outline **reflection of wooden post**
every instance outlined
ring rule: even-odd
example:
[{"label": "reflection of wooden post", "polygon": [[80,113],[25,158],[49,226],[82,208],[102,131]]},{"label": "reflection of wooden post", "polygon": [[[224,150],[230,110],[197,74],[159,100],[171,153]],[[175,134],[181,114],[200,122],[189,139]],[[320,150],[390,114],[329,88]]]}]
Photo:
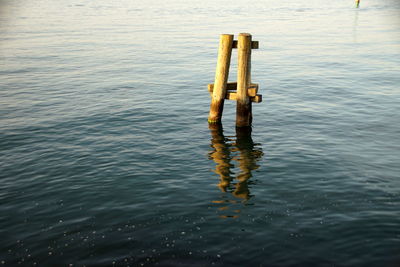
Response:
[{"label": "reflection of wooden post", "polygon": [[230,168],[234,166],[230,162],[231,160],[229,144],[226,144],[225,137],[223,134],[223,130],[222,125],[217,123],[218,124],[210,124],[209,128],[211,132],[212,139],[211,140],[211,144],[214,149],[214,151],[210,153],[210,156],[216,164],[215,171],[220,177],[220,182],[218,185],[220,189],[224,192],[226,192],[229,186],[232,179],[231,176]]},{"label": "reflection of wooden post", "polygon": [[237,86],[237,103],[236,126],[239,127],[250,126],[252,121],[252,110],[251,102],[248,96],[247,89],[250,85],[251,81],[251,52],[252,36],[247,33],[241,33],[238,38],[238,63]]},{"label": "reflection of wooden post", "polygon": [[257,162],[263,154],[261,149],[255,147],[251,135],[251,126],[247,127],[236,127],[236,135],[237,139],[236,142],[236,146],[239,152],[239,156],[234,159],[238,161],[241,172],[237,176],[238,181],[235,187],[233,194],[237,197],[245,199],[250,199],[250,192],[248,186],[248,181],[252,176],[252,171],[258,168]]},{"label": "reflection of wooden post", "polygon": [[233,39],[233,35],[229,34],[222,34],[220,37],[219,49],[218,54],[218,58],[216,70],[214,86],[213,90],[209,116],[208,121],[210,123],[217,123],[221,122],[222,115],[223,111],[224,100],[226,95],[226,87],[229,73],[229,69],[232,49]]},{"label": "reflection of wooden post", "polygon": [[358,9],[360,1],[360,0],[356,0],[356,6]]},{"label": "reflection of wooden post", "polygon": [[248,181],[251,177],[251,172],[254,168],[255,163],[256,159],[252,156],[254,146],[251,135],[251,127],[250,126],[246,127],[240,127],[236,128],[236,138],[237,136],[236,145],[238,149],[240,154],[236,159],[238,161],[241,172],[237,176],[238,181],[235,189],[233,193],[236,197],[246,199],[250,199],[250,192],[248,186]]},{"label": "reflection of wooden post", "polygon": [[[259,161],[263,154],[261,147],[256,146],[260,144],[254,144],[251,135],[251,127],[236,127],[236,140],[235,144],[232,144],[233,139],[225,137],[223,133],[222,124],[215,124],[209,124],[209,128],[211,133],[211,145],[212,149],[209,153],[209,159],[214,161],[216,165],[214,171],[219,175],[220,179],[218,186],[222,191],[231,193],[234,197],[242,199],[242,202],[245,202],[251,198],[251,195],[248,180],[253,176],[251,172],[259,167],[256,161]],[[219,216],[222,218],[237,218],[238,216],[231,212],[239,213],[241,208],[235,208],[238,201],[234,200],[229,200],[226,196],[221,199],[212,201],[212,203],[222,205],[217,209],[225,214]],[[237,165],[240,171],[236,176],[235,182],[233,182],[233,172],[230,171]],[[232,159],[238,163],[236,164],[231,164]]]}]

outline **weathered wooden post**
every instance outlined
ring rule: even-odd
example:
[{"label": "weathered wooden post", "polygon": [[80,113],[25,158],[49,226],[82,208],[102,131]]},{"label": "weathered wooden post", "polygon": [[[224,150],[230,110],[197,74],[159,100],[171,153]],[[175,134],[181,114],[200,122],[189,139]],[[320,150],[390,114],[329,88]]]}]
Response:
[{"label": "weathered wooden post", "polygon": [[211,102],[209,115],[208,120],[209,123],[220,123],[221,121],[223,111],[224,101],[226,94],[227,87],[227,83],[229,72],[230,62],[232,50],[233,38],[233,34],[222,34],[220,37],[218,56],[214,85],[212,93],[212,98]]},{"label": "weathered wooden post", "polygon": [[240,33],[238,39],[238,43],[237,47],[238,51],[238,62],[237,85],[237,93],[236,98],[237,102],[236,127],[243,127],[250,126],[252,121],[252,105],[248,95],[247,90],[250,86],[251,80],[251,56],[252,36],[247,33]]}]

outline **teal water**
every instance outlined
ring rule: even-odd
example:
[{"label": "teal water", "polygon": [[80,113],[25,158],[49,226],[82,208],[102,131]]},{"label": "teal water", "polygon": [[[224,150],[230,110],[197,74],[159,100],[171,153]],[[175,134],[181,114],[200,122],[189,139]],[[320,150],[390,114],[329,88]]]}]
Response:
[{"label": "teal water", "polygon": [[[7,266],[67,266],[271,266],[398,266],[400,262],[400,26],[400,3],[391,0],[373,1],[362,0],[357,10],[354,1],[272,1],[145,1],[107,0],[92,2],[42,0],[28,1],[0,0],[0,263]],[[260,49],[253,51],[252,80],[259,83],[264,102],[253,105],[254,120],[251,133],[234,130],[235,102],[225,103],[223,128],[209,128],[207,121],[210,100],[206,85],[213,82],[219,34],[249,32],[260,42]],[[233,52],[230,82],[236,79],[236,52]]]}]

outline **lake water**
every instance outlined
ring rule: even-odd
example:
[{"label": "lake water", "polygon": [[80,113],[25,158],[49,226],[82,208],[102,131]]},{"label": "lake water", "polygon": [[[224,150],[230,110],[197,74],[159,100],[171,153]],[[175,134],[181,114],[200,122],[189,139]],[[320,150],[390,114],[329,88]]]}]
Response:
[{"label": "lake water", "polygon": [[[0,263],[5,265],[80,266],[400,266],[400,2],[393,0],[361,0],[358,10],[353,0],[225,1],[134,0],[64,1],[45,0],[23,1],[0,0]],[[235,102],[226,100],[222,127],[209,128],[207,121],[210,100],[206,85],[213,82],[220,33],[250,32],[261,47],[252,53],[252,81],[259,84],[263,102],[253,105],[253,125],[251,134],[235,130]],[[236,81],[237,54],[234,50],[229,81]]]}]

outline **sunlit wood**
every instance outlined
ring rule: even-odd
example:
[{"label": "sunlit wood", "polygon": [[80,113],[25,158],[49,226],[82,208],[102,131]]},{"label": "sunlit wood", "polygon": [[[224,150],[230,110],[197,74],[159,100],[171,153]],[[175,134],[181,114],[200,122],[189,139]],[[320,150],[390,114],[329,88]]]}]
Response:
[{"label": "sunlit wood", "polygon": [[233,39],[233,35],[229,34],[222,34],[220,37],[218,56],[216,71],[214,85],[210,107],[210,110],[208,120],[209,123],[217,123],[221,122],[222,115],[223,111],[224,101],[226,93],[226,88],[229,72],[230,63],[232,48]]},{"label": "sunlit wood", "polygon": [[252,121],[252,105],[250,100],[247,94],[247,89],[250,85],[251,79],[251,48],[252,36],[247,33],[241,33],[238,38],[238,62],[237,85],[237,92],[236,99],[237,103],[236,118],[236,127],[243,127],[250,126]]}]

